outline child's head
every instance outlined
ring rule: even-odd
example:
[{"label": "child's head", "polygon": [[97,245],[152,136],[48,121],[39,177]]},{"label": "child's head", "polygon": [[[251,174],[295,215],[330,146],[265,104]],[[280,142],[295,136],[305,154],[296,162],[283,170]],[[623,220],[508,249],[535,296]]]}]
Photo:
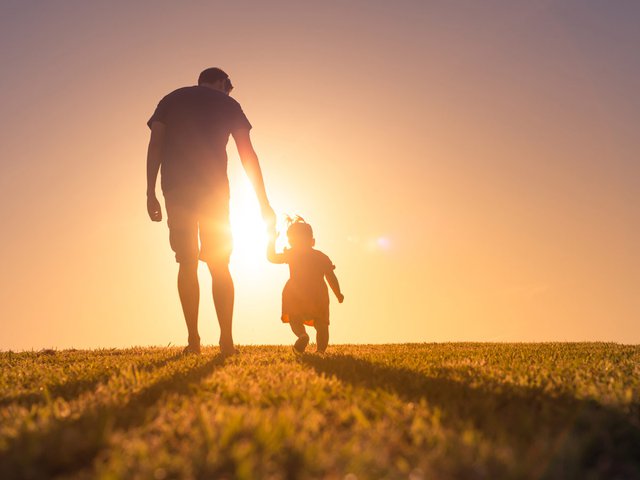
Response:
[{"label": "child's head", "polygon": [[301,218],[298,216],[293,219],[288,219],[290,223],[287,232],[288,242],[292,248],[296,248],[313,247],[315,244],[315,240],[313,237],[312,227]]}]

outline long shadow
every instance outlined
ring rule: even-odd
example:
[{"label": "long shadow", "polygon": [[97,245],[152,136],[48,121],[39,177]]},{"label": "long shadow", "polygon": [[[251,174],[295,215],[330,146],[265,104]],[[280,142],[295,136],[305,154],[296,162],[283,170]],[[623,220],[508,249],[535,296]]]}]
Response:
[{"label": "long shadow", "polygon": [[[57,398],[68,401],[79,396],[85,392],[92,390],[99,384],[107,380],[113,376],[114,370],[105,369],[91,378],[78,379],[58,384],[45,385],[42,391],[30,392],[0,398],[0,408],[13,404],[29,407],[46,403]],[[130,364],[124,366],[132,365],[139,371],[150,371],[164,366],[169,363],[184,357],[179,353],[174,355],[139,364],[133,358]],[[123,367],[119,366],[120,371]]]},{"label": "long shadow", "polygon": [[77,418],[58,420],[44,431],[26,431],[16,437],[0,455],[0,478],[5,479],[22,478],[43,479],[74,472],[89,466],[102,449],[108,445],[109,434],[114,430],[125,430],[144,424],[148,419],[148,410],[168,393],[189,394],[193,385],[211,374],[217,368],[224,364],[224,356],[218,355],[210,360],[187,371],[177,371],[171,375],[147,386],[138,392],[134,393],[124,405],[100,405],[89,407]]},{"label": "long shadow", "polygon": [[530,470],[525,477],[546,478],[585,478],[585,473],[594,474],[596,478],[640,478],[640,404],[633,404],[627,413],[603,405],[595,401],[579,399],[568,395],[552,396],[541,389],[494,383],[484,387],[476,387],[448,378],[427,376],[408,369],[386,366],[348,355],[321,357],[309,355],[301,359],[319,373],[335,377],[354,386],[393,393],[408,402],[420,402],[423,398],[430,407],[438,407],[442,413],[442,425],[463,432],[471,425],[489,439],[497,440],[514,447],[522,462],[539,460],[540,451],[532,452],[532,445],[542,434],[554,444],[548,446],[552,456],[546,465],[529,465],[538,470],[534,476]]}]

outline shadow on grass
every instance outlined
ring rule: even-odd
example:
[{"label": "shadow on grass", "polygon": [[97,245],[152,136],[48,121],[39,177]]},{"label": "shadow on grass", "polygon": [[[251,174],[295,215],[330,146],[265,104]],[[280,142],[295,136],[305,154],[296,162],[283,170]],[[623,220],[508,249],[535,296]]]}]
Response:
[{"label": "shadow on grass", "polygon": [[[13,404],[27,407],[47,403],[58,398],[68,401],[73,399],[88,391],[95,389],[96,386],[112,377],[116,371],[115,369],[105,369],[91,378],[86,378],[73,380],[63,383],[45,385],[40,391],[24,393],[0,398],[0,408]],[[183,354],[177,354],[170,356],[139,364],[133,359],[130,364],[124,367],[131,366],[140,371],[150,371],[164,366],[170,362],[183,358]],[[124,369],[119,365],[117,371],[121,371]]]},{"label": "shadow on grass", "polygon": [[640,478],[640,405],[634,404],[628,413],[604,406],[593,400],[583,400],[568,396],[552,396],[541,390],[502,383],[481,387],[473,387],[469,384],[448,378],[427,376],[415,371],[378,364],[348,355],[321,357],[310,355],[301,360],[315,369],[318,373],[335,377],[356,387],[389,392],[408,402],[420,402],[423,398],[429,407],[438,407],[442,413],[442,425],[461,434],[471,425],[485,437],[513,448],[522,468],[522,475],[527,478]]},{"label": "shadow on grass", "polygon": [[[218,355],[205,363],[195,366],[187,371],[180,370],[151,384],[132,394],[126,403],[118,405],[104,405],[88,406],[79,418],[57,419],[44,431],[24,431],[9,444],[0,454],[0,479],[24,478],[49,478],[62,474],[74,472],[89,466],[98,453],[108,445],[108,439],[112,430],[126,430],[143,424],[149,420],[149,409],[166,395],[172,393],[189,394],[193,385],[209,375],[224,363],[224,356]],[[167,362],[174,358],[170,357]]]}]

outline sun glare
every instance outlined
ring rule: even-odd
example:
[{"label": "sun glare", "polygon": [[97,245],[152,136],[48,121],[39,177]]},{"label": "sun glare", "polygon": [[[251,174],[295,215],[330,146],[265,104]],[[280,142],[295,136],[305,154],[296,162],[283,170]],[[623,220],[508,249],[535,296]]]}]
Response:
[{"label": "sun glare", "polygon": [[262,219],[257,201],[248,181],[233,182],[234,191],[231,196],[230,209],[230,220],[233,239],[233,253],[231,262],[237,265],[254,262],[266,258],[267,234],[265,225]]}]

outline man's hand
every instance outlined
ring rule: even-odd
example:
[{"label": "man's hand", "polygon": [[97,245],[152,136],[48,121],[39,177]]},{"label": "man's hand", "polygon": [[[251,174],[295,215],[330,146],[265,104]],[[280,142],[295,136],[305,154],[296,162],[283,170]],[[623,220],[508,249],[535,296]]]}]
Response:
[{"label": "man's hand", "polygon": [[344,299],[344,295],[341,293],[340,293],[336,295],[339,303],[343,303]]},{"label": "man's hand", "polygon": [[269,239],[273,241],[277,238],[277,232],[275,226],[276,225],[268,225],[267,228],[267,234]]},{"label": "man's hand", "polygon": [[276,215],[270,204],[266,203],[266,204],[261,205],[261,212],[263,220],[266,224],[269,231],[273,228],[275,231],[276,221]]},{"label": "man's hand", "polygon": [[161,208],[160,203],[155,195],[147,197],[147,209],[150,219],[155,222],[160,222],[162,219],[162,212]]}]

